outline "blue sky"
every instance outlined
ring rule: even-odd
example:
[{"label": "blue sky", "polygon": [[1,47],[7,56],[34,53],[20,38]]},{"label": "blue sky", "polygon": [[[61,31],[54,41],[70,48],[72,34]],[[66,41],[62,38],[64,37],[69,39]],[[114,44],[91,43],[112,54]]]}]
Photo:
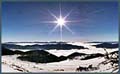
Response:
[{"label": "blue sky", "polygon": [[63,16],[64,16],[73,9],[73,10],[66,20],[78,20],[82,22],[78,22],[66,23],[66,27],[67,26],[75,33],[73,34],[63,27],[63,41],[118,41],[118,3],[116,2],[64,2],[60,3],[56,2],[3,2],[2,5],[2,41],[4,42],[8,42],[13,41],[11,42],[18,41],[59,41],[60,39],[60,35],[59,28],[57,28],[54,32],[50,34],[50,31],[54,28],[56,24],[50,23],[40,23],[43,21],[55,21],[55,18],[49,14],[48,9],[58,17],[59,15],[59,4],[61,4],[62,17]]}]

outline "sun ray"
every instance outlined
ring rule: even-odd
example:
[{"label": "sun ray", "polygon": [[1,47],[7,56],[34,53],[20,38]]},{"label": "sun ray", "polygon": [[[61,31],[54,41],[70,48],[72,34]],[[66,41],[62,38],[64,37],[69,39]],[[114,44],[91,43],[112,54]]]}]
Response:
[{"label": "sun ray", "polygon": [[42,21],[39,23],[55,23],[55,21]]},{"label": "sun ray", "polygon": [[73,34],[75,33],[66,25],[63,26],[67,29],[67,30]]},{"label": "sun ray", "polygon": [[90,19],[83,19],[81,20],[70,20],[68,21],[67,19],[66,23],[71,23],[82,22]]},{"label": "sun ray", "polygon": [[59,5],[60,13],[59,19],[60,17],[61,19],[62,14],[61,16],[62,13],[61,8],[61,2]]},{"label": "sun ray", "polygon": [[58,19],[57,16],[55,16],[52,12],[48,10],[49,13],[56,19]]},{"label": "sun ray", "polygon": [[63,37],[62,34],[62,26],[60,26],[60,36],[61,42],[63,38],[61,37]]},{"label": "sun ray", "polygon": [[56,30],[59,26],[58,24],[51,30],[53,31],[50,31],[49,35],[50,34]]},{"label": "sun ray", "polygon": [[68,13],[67,14],[64,18],[65,19],[72,13],[73,9]]}]

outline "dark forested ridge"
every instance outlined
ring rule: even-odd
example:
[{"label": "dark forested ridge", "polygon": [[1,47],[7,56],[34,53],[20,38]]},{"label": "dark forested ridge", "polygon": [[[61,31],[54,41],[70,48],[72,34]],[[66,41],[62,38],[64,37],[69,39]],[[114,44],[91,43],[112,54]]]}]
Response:
[{"label": "dark forested ridge", "polygon": [[114,48],[118,48],[119,44],[117,43],[113,43],[115,44],[105,42],[100,44],[94,45],[92,45],[98,48],[109,48],[113,49]]},{"label": "dark forested ridge", "polygon": [[60,50],[60,49],[64,50],[75,49],[88,49],[82,46],[73,45],[69,44],[62,43],[58,43],[56,44],[47,44],[41,45],[37,44],[33,45],[26,45],[24,46],[12,44],[3,44],[1,45],[7,48],[9,48],[12,49],[10,48],[15,49],[46,49],[44,50],[55,49]]}]

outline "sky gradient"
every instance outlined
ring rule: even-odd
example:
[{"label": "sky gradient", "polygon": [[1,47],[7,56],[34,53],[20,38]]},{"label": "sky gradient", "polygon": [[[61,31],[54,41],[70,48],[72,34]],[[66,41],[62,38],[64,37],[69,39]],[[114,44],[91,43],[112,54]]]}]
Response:
[{"label": "sky gradient", "polygon": [[66,20],[79,21],[81,22],[77,22],[67,23],[65,24],[75,33],[73,34],[67,30],[63,27],[63,41],[118,41],[118,3],[116,2],[61,2],[63,3],[55,2],[3,2],[2,5],[2,42],[10,42],[19,41],[17,42],[26,41],[60,41],[60,35],[59,28],[57,28],[54,32],[50,33],[50,31],[54,28],[56,24],[50,23],[42,23],[42,21],[55,21],[55,19],[53,16],[52,17],[48,11],[49,10],[54,14],[57,16],[59,16],[59,4],[61,4],[62,17],[63,16],[64,16],[73,9],[73,10]]}]

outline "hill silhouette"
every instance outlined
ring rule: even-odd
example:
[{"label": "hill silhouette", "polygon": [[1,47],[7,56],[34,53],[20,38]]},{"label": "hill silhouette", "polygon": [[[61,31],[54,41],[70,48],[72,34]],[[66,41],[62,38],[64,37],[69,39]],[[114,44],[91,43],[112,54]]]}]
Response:
[{"label": "hill silhouette", "polygon": [[82,53],[75,52],[67,56],[68,57],[66,58],[73,59],[77,56],[84,56],[88,54]]},{"label": "hill silhouette", "polygon": [[14,51],[8,49],[2,46],[1,48],[2,50],[2,55],[13,55],[14,53]]},{"label": "hill silhouette", "polygon": [[63,56],[59,57],[58,57],[46,51],[42,50],[33,50],[31,51],[25,52],[24,55],[22,55],[18,57],[17,58],[24,61],[36,62],[37,63],[44,63],[57,62],[68,59]]},{"label": "hill silhouette", "polygon": [[50,44],[38,45],[39,44],[31,45],[26,45],[24,46],[12,44],[3,44],[1,45],[7,48],[18,49],[42,49],[46,50],[55,49],[60,50],[60,49],[64,50],[75,49],[88,49],[82,46],[73,45],[69,44],[62,43],[58,43],[56,44]]},{"label": "hill silhouette", "polygon": [[112,48],[110,49],[114,48],[118,48],[118,44],[117,43],[115,44],[105,42],[97,45],[92,45],[98,48]]}]

